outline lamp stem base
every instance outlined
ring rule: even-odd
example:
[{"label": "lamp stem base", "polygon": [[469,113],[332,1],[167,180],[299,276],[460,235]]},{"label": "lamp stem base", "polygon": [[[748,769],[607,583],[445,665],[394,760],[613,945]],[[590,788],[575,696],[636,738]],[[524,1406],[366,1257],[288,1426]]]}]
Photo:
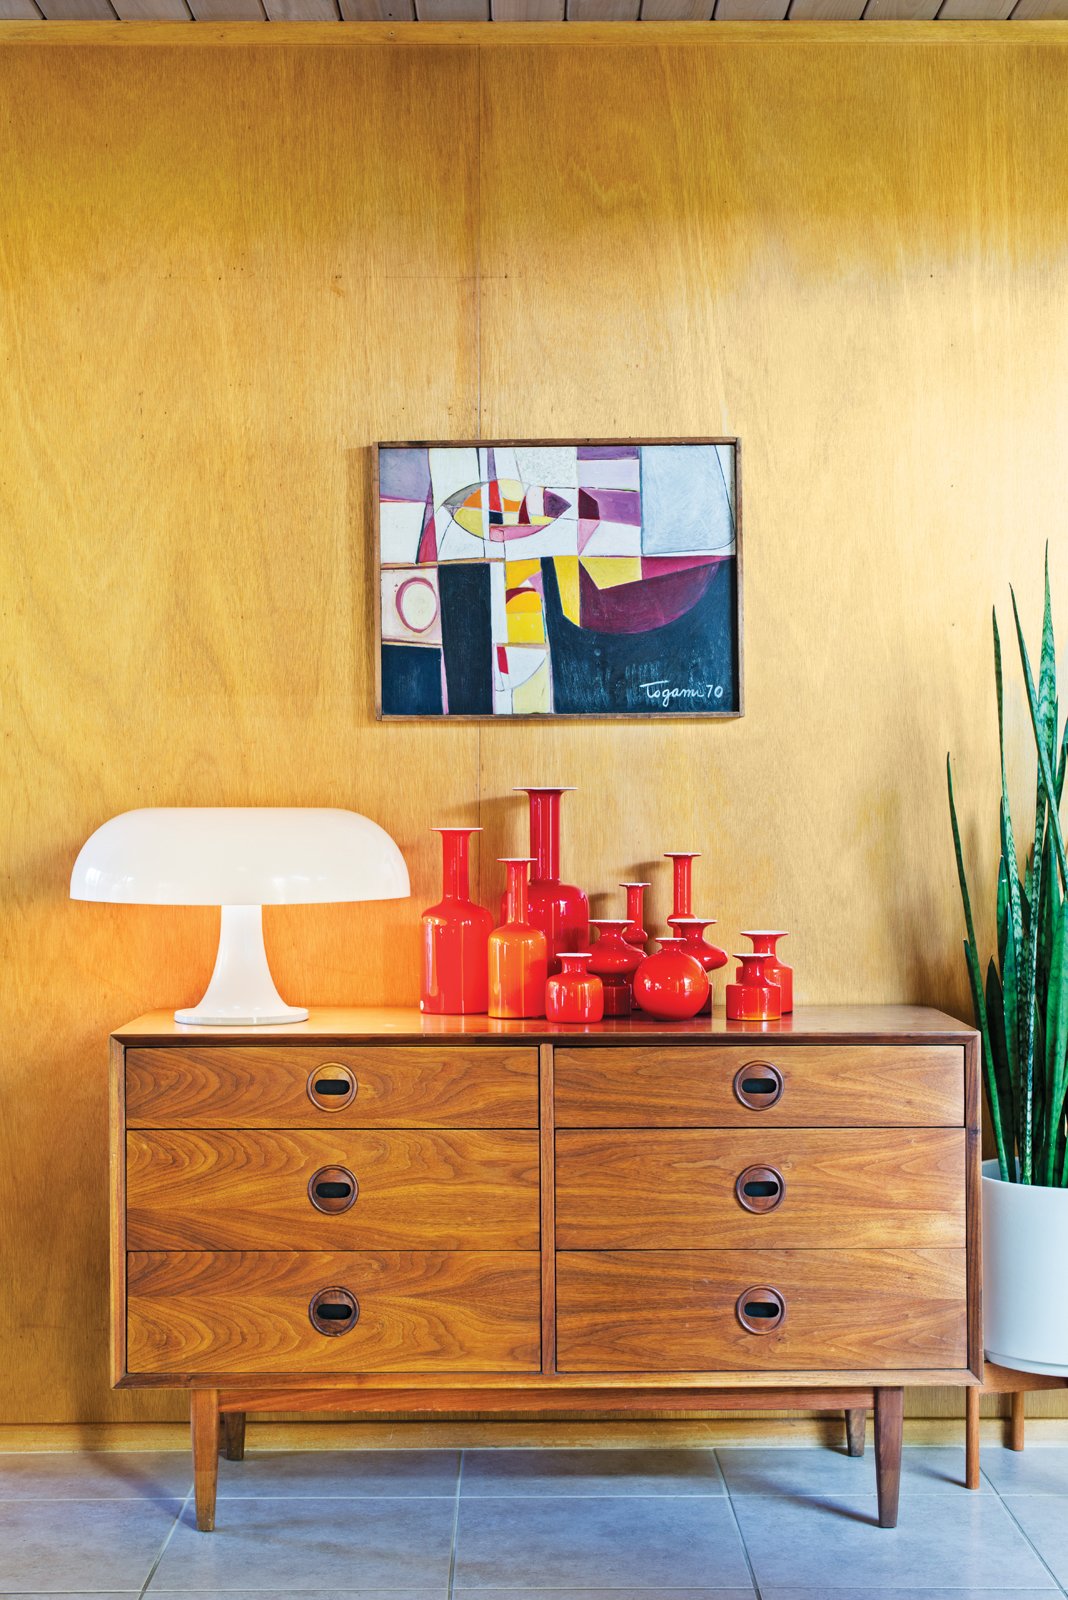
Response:
[{"label": "lamp stem base", "polygon": [[263,939],[262,908],[258,906],[222,906],[219,944],[214,970],[205,994],[195,1007],[178,1010],[174,1013],[176,1023],[204,1026],[250,1026],[292,1023],[308,1019],[308,1009],[286,1005],[279,995],[268,966]]}]

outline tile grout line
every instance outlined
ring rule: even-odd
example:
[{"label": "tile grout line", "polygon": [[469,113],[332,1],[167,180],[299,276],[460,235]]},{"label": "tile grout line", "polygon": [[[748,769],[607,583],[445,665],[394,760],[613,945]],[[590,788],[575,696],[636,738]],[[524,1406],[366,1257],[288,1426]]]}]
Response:
[{"label": "tile grout line", "polygon": [[137,1595],[137,1600],[143,1600],[154,1578],[167,1548],[172,1538],[193,1495],[193,1486],[191,1486],[180,1506],[171,1527],[163,1541],[161,1546]]},{"label": "tile grout line", "polygon": [[762,1592],[756,1576],[749,1550],[737,1515],[726,1474],[721,1463],[719,1450],[714,1448],[712,1453],[723,1484],[725,1495],[743,1552],[755,1598],[755,1600],[762,1600]]},{"label": "tile grout line", "polygon": [[981,1475],[991,1486],[1013,1523],[1050,1576],[1056,1588],[1055,1592],[1064,1595],[1068,1593],[1034,1543],[1025,1529],[1015,1515],[1008,1501],[996,1484],[981,1471]]},{"label": "tile grout line", "polygon": [[454,1592],[457,1553],[460,1504],[465,1452],[462,1448],[459,1453],[459,1457],[455,1495],[454,1512],[447,1591],[447,1600],[453,1600]]}]

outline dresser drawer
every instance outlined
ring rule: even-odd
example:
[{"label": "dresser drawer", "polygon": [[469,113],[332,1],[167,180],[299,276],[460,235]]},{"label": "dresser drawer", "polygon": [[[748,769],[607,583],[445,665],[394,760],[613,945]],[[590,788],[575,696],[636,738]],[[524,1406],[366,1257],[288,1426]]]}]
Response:
[{"label": "dresser drawer", "polygon": [[782,1129],[771,1126],[742,1130],[652,1129],[562,1130],[556,1136],[556,1236],[559,1249],[697,1249],[711,1242],[723,1250],[755,1247],[965,1247],[965,1133],[958,1129]]},{"label": "dresser drawer", "polygon": [[510,1049],[439,1046],[230,1046],[133,1049],[126,1051],[126,1120],[129,1127],[359,1128],[363,1127],[536,1128],[538,1124],[538,1056],[535,1048]]},{"label": "dresser drawer", "polygon": [[556,1127],[687,1126],[964,1126],[964,1054],[958,1045],[793,1045],[748,1038],[736,1044],[683,1045],[664,1048],[638,1046],[566,1048],[555,1051]]},{"label": "dresser drawer", "polygon": [[[540,1366],[539,1269],[537,1254],[505,1252],[331,1252],[311,1253],[131,1253],[127,1259],[127,1361],[130,1374],[303,1374],[405,1372],[533,1372]],[[322,1293],[316,1313],[325,1332],[313,1325],[311,1305]]]},{"label": "dresser drawer", "polygon": [[[965,1252],[949,1250],[754,1250],[745,1252],[719,1251],[560,1253],[557,1258],[557,1347],[560,1372],[760,1371],[853,1371],[910,1368],[963,1369],[966,1365]],[[780,1302],[784,1312],[778,1325],[770,1313]],[[754,1331],[743,1324],[740,1308]]]},{"label": "dresser drawer", "polygon": [[365,1249],[538,1250],[540,1235],[539,1139],[536,1131],[359,1131],[135,1130],[127,1134],[127,1247],[133,1250],[360,1250]]}]

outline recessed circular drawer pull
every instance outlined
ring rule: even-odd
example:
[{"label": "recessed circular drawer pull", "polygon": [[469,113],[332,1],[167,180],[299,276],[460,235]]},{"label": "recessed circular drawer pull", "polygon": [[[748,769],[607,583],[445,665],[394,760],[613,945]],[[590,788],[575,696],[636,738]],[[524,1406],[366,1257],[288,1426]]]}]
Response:
[{"label": "recessed circular drawer pull", "polygon": [[779,1328],[784,1322],[786,1315],[786,1304],[781,1294],[774,1289],[764,1286],[754,1286],[741,1293],[736,1303],[736,1313],[741,1324],[748,1331],[755,1334],[768,1334]]},{"label": "recessed circular drawer pull", "polygon": [[733,1082],[734,1093],[739,1102],[749,1108],[758,1111],[766,1110],[780,1099],[784,1090],[784,1082],[781,1072],[772,1064],[760,1061],[751,1061],[742,1066],[735,1075]]},{"label": "recessed circular drawer pull", "polygon": [[325,1111],[339,1111],[351,1104],[358,1092],[358,1083],[353,1073],[341,1063],[326,1062],[314,1068],[307,1080],[307,1093],[313,1104]]},{"label": "recessed circular drawer pull", "polygon": [[356,1297],[342,1287],[328,1287],[317,1292],[312,1298],[309,1305],[309,1317],[314,1329],[327,1336],[339,1336],[355,1326],[359,1318],[360,1310]]},{"label": "recessed circular drawer pull", "polygon": [[326,1214],[337,1214],[348,1210],[356,1201],[359,1186],[356,1178],[346,1167],[328,1166],[320,1169],[313,1174],[308,1185],[308,1194],[312,1204],[320,1211]]},{"label": "recessed circular drawer pull", "polygon": [[735,1191],[739,1203],[747,1210],[757,1215],[775,1210],[782,1202],[785,1196],[785,1180],[777,1169],[765,1166],[751,1166],[743,1171],[736,1180]]}]

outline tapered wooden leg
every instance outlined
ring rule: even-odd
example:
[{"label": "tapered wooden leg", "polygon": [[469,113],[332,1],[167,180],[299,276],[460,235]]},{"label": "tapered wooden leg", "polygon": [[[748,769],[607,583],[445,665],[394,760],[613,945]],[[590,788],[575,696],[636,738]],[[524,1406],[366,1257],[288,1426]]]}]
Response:
[{"label": "tapered wooden leg", "polygon": [[865,1450],[866,1411],[861,1408],[845,1410],[847,1454],[851,1457],[863,1457]]},{"label": "tapered wooden leg", "polygon": [[213,1389],[191,1391],[191,1427],[196,1515],[196,1526],[201,1531],[213,1531],[215,1526],[215,1513],[218,1467],[219,1430],[218,1391]]},{"label": "tapered wooden leg", "polygon": [[228,1412],[221,1415],[222,1451],[227,1460],[240,1461],[244,1460],[246,1414],[242,1412]]},{"label": "tapered wooden leg", "polygon": [[1009,1447],[1015,1451],[1023,1451],[1025,1442],[1025,1411],[1026,1395],[1024,1391],[1013,1392],[1011,1399],[1011,1410]]},{"label": "tapered wooden leg", "polygon": [[969,1387],[966,1392],[966,1488],[976,1491],[980,1485],[980,1392],[978,1387]]},{"label": "tapered wooden leg", "polygon": [[893,1528],[897,1526],[900,1485],[904,1392],[902,1388],[876,1388],[875,1393],[875,1447],[879,1524],[883,1528]]}]

